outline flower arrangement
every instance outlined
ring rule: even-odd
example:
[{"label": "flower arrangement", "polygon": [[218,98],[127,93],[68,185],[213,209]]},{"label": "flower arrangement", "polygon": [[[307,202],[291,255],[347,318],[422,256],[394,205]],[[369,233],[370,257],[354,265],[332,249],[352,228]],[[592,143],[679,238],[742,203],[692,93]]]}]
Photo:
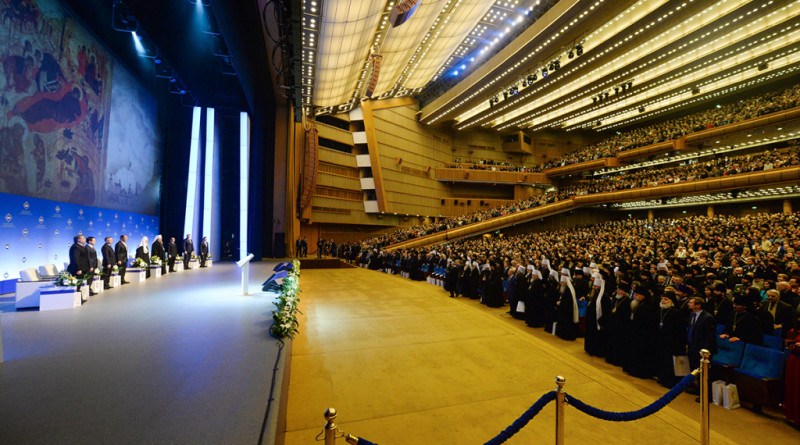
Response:
[{"label": "flower arrangement", "polygon": [[62,272],[57,278],[55,282],[55,286],[78,286],[84,283],[85,280],[76,277],[67,272]]},{"label": "flower arrangement", "polygon": [[157,267],[159,267],[163,265],[161,258],[154,256],[155,257],[151,257],[150,266]]},{"label": "flower arrangement", "polygon": [[111,269],[111,273],[114,274],[118,274],[119,272],[119,266],[117,265],[113,265]]},{"label": "flower arrangement", "polygon": [[131,263],[130,267],[135,268],[141,268],[145,269],[148,267],[148,263],[141,258],[135,258]]},{"label": "flower arrangement", "polygon": [[194,253],[192,253],[190,259],[195,261],[199,260],[199,256]]},{"label": "flower arrangement", "polygon": [[299,260],[294,260],[292,264],[292,268],[288,271],[288,275],[284,278],[280,288],[280,293],[275,301],[276,309],[273,313],[273,323],[270,329],[272,335],[279,338],[293,338],[298,331],[298,323],[297,314],[302,312],[298,309],[300,288],[299,287],[300,265]]}]

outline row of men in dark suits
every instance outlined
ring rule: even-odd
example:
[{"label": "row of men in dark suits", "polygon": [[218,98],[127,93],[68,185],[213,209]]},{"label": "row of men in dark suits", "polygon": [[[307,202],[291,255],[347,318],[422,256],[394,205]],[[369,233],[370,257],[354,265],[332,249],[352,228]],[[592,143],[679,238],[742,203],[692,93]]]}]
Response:
[{"label": "row of men in dark suits", "polygon": [[[97,238],[79,235],[74,237],[74,242],[69,251],[69,264],[66,271],[79,278],[85,278],[90,283],[96,275],[100,275],[98,256],[95,246]],[[102,272],[105,290],[109,288],[109,280],[113,266],[117,266],[121,279],[122,284],[129,284],[125,277],[128,261],[127,235],[121,235],[118,242],[112,247],[113,237],[106,237],[105,242],[101,249],[102,258]],[[153,243],[152,249],[148,252],[140,246],[136,252],[136,257],[150,262],[150,251],[153,256],[162,259],[162,273],[167,273],[167,265],[170,272],[175,272],[174,265],[178,255],[178,247],[173,236],[164,248],[161,235],[158,235]],[[188,264],[194,252],[193,243],[189,234],[183,241],[182,254],[185,268],[188,268]],[[208,237],[204,237],[200,245],[200,250],[201,267],[205,267],[209,252]],[[94,291],[89,294],[94,295]]]}]

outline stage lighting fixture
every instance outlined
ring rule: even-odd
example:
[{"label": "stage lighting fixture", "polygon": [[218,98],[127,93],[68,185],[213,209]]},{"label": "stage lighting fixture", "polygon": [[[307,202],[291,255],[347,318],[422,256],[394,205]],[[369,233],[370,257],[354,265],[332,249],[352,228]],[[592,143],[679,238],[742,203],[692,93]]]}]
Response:
[{"label": "stage lighting fixture", "polygon": [[642,106],[640,107],[639,107],[638,111],[641,113],[645,112],[645,108],[646,107]]},{"label": "stage lighting fixture", "polygon": [[180,80],[175,77],[170,79],[168,89],[169,92],[175,94],[182,94],[180,95],[186,94],[187,90]]},{"label": "stage lighting fixture", "polygon": [[617,94],[619,94],[620,88],[618,87],[614,87],[615,96]]},{"label": "stage lighting fixture", "polygon": [[535,80],[535,76],[533,75],[528,75],[527,77],[528,85],[531,85]]},{"label": "stage lighting fixture", "polygon": [[548,70],[550,71],[554,71],[555,67],[554,66],[554,62],[550,62],[549,67],[548,65]]},{"label": "stage lighting fixture", "polygon": [[609,92],[605,92],[604,95],[604,99],[607,99],[609,96]]},{"label": "stage lighting fixture", "polygon": [[494,102],[492,98],[491,100],[490,98],[489,103],[490,108],[493,108],[494,104]]},{"label": "stage lighting fixture", "polygon": [[577,44],[575,48],[577,57],[578,56],[581,56],[583,53],[583,49],[582,44]]},{"label": "stage lighting fixture", "polygon": [[533,81],[535,82],[537,79],[537,74],[535,71],[532,76]]},{"label": "stage lighting fixture", "polygon": [[507,91],[503,91],[504,100],[507,100],[508,98],[508,93]]},{"label": "stage lighting fixture", "polygon": [[592,97],[593,103],[594,104],[596,104],[598,100],[598,98],[596,97]]},{"label": "stage lighting fixture", "polygon": [[627,85],[628,89],[632,88],[632,82],[630,81],[626,83],[628,84]]},{"label": "stage lighting fixture", "polygon": [[547,68],[542,68],[542,76],[543,78],[547,77],[548,73],[548,72]]},{"label": "stage lighting fixture", "polygon": [[138,30],[138,22],[135,17],[121,0],[115,0],[113,5],[112,20],[112,26],[114,30],[125,32],[134,32]]},{"label": "stage lighting fixture", "polygon": [[154,76],[161,78],[166,78],[170,79],[174,77],[174,70],[164,61],[160,58],[156,58],[154,61]]},{"label": "stage lighting fixture", "polygon": [[568,58],[571,59],[574,57],[574,54],[572,50],[570,50],[568,54]]},{"label": "stage lighting fixture", "polygon": [[555,71],[556,70],[560,69],[560,60],[555,60],[553,63]]}]

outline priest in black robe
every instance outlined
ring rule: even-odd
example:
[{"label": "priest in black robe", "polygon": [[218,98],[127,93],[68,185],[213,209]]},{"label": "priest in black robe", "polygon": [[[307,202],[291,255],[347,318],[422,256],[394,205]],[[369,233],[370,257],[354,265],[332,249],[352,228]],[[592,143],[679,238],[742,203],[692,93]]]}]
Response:
[{"label": "priest in black robe", "polygon": [[623,371],[640,378],[653,378],[656,374],[656,360],[658,349],[658,323],[659,307],[648,288],[638,283],[634,283],[633,292],[634,298],[630,304],[631,309],[630,322],[628,326],[628,339],[629,351],[623,365]]},{"label": "priest in black robe", "polygon": [[675,307],[677,300],[675,293],[666,289],[660,299],[657,369],[657,378],[659,383],[664,386],[670,388],[677,384],[679,379],[674,373],[674,357],[686,355],[687,327],[686,322],[680,310]]},{"label": "priest in black robe", "polygon": [[577,339],[579,328],[579,323],[578,307],[575,292],[569,274],[568,269],[564,268],[562,272],[560,280],[557,319],[555,330],[555,335],[562,339],[571,341]]}]

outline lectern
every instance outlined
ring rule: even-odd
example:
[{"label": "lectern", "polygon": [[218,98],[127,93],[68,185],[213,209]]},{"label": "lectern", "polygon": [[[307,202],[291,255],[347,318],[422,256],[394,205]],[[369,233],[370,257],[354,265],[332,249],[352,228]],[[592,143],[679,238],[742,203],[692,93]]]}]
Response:
[{"label": "lectern", "polygon": [[249,295],[249,269],[250,261],[254,258],[254,254],[250,254],[236,263],[241,268],[242,286],[242,295]]}]

